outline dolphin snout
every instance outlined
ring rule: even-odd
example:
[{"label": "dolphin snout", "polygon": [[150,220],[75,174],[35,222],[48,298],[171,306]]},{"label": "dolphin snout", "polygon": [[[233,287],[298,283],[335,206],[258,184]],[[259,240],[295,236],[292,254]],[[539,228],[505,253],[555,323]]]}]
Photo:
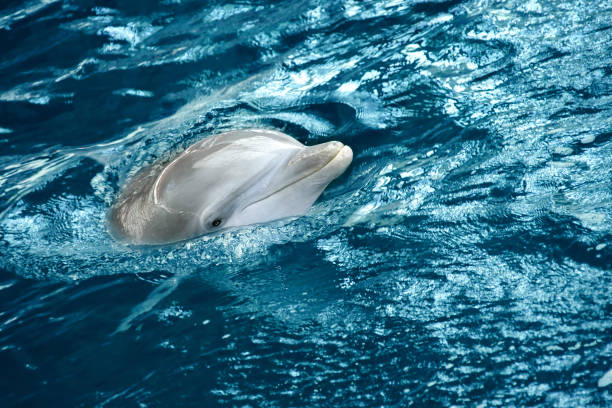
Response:
[{"label": "dolphin snout", "polygon": [[288,163],[289,166],[299,169],[315,171],[323,167],[336,157],[345,146],[343,143],[336,141],[332,141],[304,148],[294,155]]},{"label": "dolphin snout", "polygon": [[331,141],[317,146],[324,146],[326,150],[333,151],[336,155],[344,146],[344,144],[340,142],[336,141]]}]

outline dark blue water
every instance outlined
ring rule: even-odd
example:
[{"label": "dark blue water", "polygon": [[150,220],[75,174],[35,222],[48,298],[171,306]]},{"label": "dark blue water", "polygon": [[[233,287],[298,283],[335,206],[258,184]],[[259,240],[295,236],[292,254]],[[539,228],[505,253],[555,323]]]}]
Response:
[{"label": "dark blue water", "polygon": [[[217,406],[336,406],[603,407],[612,405],[612,150],[612,3],[608,1],[473,1],[347,0],[198,2],[185,0],[115,1],[7,0],[0,10],[0,406],[115,406],[120,407]],[[309,145],[337,139],[353,147],[355,161],[302,219],[244,228],[167,247],[140,249],[117,244],[106,232],[105,214],[126,178],[147,164],[211,134],[247,126],[281,130]]]}]

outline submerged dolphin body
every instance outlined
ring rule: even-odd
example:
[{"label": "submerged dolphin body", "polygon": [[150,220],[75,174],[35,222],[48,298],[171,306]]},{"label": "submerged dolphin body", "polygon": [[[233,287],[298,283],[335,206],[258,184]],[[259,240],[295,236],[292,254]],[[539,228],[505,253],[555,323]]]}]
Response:
[{"label": "submerged dolphin body", "polygon": [[352,150],[338,141],[329,142],[309,147],[280,132],[259,129],[233,131],[209,137],[190,146],[169,163],[157,162],[136,174],[124,188],[109,212],[110,231],[117,239],[139,245],[172,243],[230,227],[259,223],[304,214],[331,181],[343,173],[352,160]]}]

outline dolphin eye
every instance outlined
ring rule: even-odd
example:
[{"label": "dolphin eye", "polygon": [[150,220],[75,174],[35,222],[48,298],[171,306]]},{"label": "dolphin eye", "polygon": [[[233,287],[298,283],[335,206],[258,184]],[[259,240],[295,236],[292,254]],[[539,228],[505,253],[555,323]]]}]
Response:
[{"label": "dolphin eye", "polygon": [[218,227],[221,224],[222,220],[218,218],[214,220],[211,225],[214,227]]}]

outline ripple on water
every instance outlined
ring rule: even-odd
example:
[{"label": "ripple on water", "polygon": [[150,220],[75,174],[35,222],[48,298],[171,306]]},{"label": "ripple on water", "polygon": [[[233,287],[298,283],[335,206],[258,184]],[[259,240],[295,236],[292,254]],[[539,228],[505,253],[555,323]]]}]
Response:
[{"label": "ripple on water", "polygon": [[[7,49],[0,70],[0,268],[15,274],[0,284],[8,305],[1,314],[2,351],[20,349],[15,360],[56,388],[35,387],[39,395],[61,394],[67,372],[82,374],[81,393],[72,405],[138,402],[144,405],[192,403],[229,404],[315,406],[333,405],[608,406],[610,401],[610,304],[612,168],[609,62],[611,12],[605,2],[524,2],[308,1],[281,3],[202,4],[168,1],[158,3],[87,8],[51,1],[34,1],[0,11],[0,36]],[[356,153],[350,170],[329,188],[304,218],[239,229],[166,247],[132,248],[111,240],[104,215],[122,184],[140,168],[213,133],[233,128],[255,126],[283,130],[309,145],[339,138]],[[52,361],[38,356],[50,344],[61,350]],[[103,356],[95,373],[83,365],[93,355]],[[127,355],[131,367],[118,373],[116,360]],[[34,348],[23,335],[41,331]]]}]

